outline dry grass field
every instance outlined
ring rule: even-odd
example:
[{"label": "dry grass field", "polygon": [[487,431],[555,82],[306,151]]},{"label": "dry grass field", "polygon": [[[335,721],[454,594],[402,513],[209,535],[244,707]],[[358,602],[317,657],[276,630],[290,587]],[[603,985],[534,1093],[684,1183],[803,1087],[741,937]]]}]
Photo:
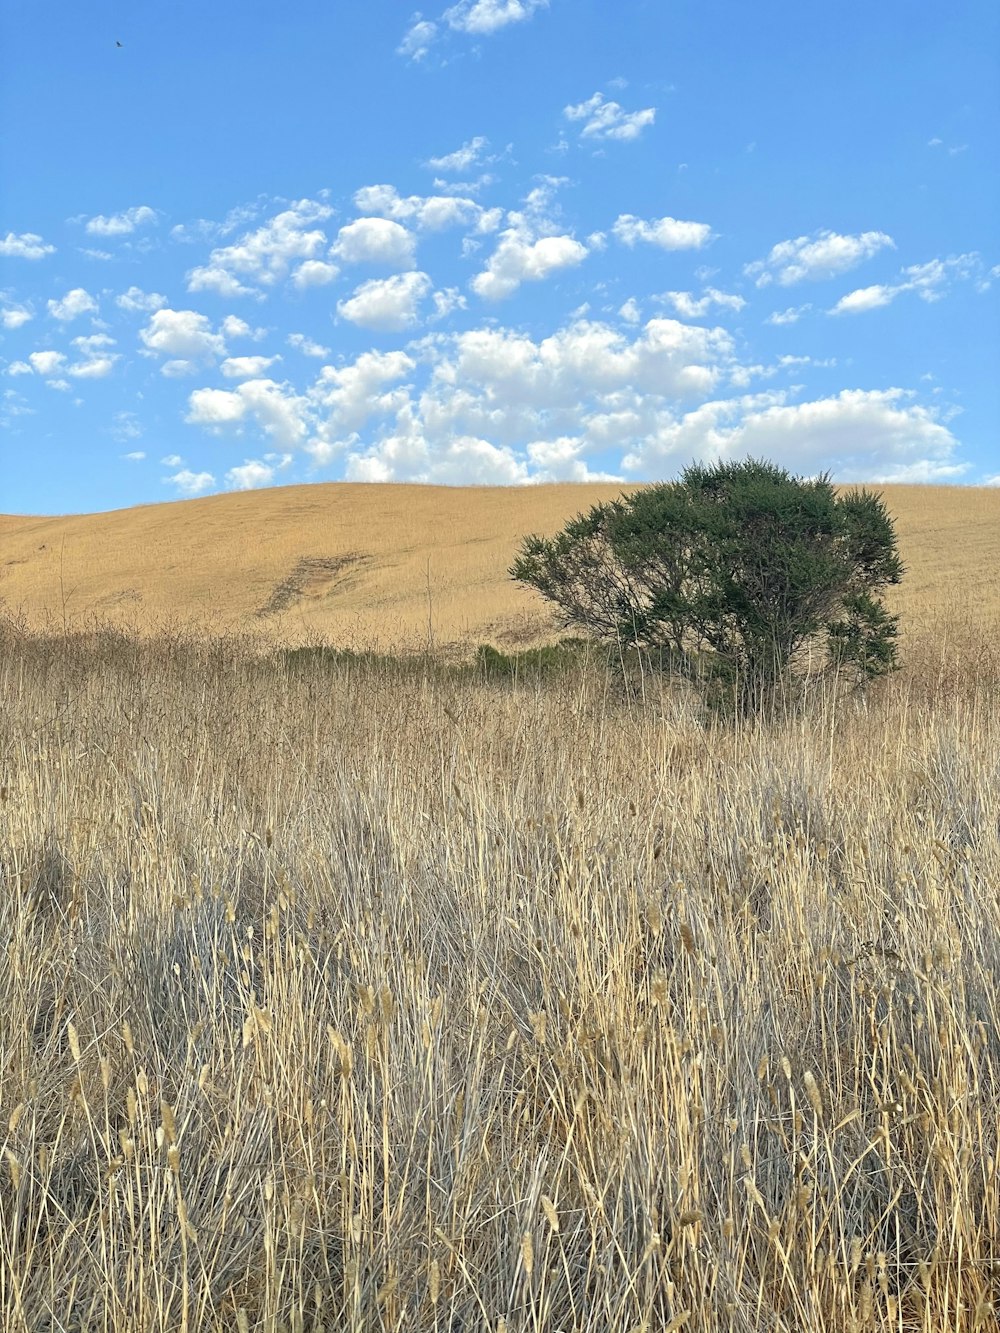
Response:
[{"label": "dry grass field", "polygon": [[[622,492],[619,486],[551,485],[526,488],[466,488],[332,483],[229,494],[100,514],[52,518],[0,517],[0,603],[10,612],[24,611],[34,625],[83,627],[98,621],[145,631],[179,623],[232,632],[267,643],[306,643],[318,639],[391,651],[426,647],[430,636],[439,650],[463,651],[485,640],[506,648],[543,640],[551,634],[551,623],[542,602],[504,575],[523,534],[554,532],[575,514]],[[884,488],[910,572],[895,601],[911,625],[953,612],[957,587],[966,612],[996,614],[1000,599],[996,554],[1000,520],[1000,489],[909,487]]]},{"label": "dry grass field", "polygon": [[[342,632],[360,642],[427,644],[427,555],[435,645],[511,644],[551,632],[543,610],[502,577],[522,531],[552,529],[596,498],[593,491],[452,492],[334,486],[204,500],[96,518],[2,520],[0,686],[0,1328],[5,1333],[375,1333],[812,1333],[965,1333],[996,1328],[1000,1301],[1000,645],[995,555],[1000,493],[892,490],[909,575],[899,591],[905,669],[864,697],[830,691],[771,725],[707,725],[688,700],[658,687],[632,700],[585,659],[553,676],[493,682],[436,654],[399,662],[260,649]],[[343,589],[308,582],[273,618],[256,616],[304,560],[338,559],[361,554]],[[275,620],[248,640],[151,630],[186,611],[235,633]],[[127,605],[104,600],[125,589],[141,635],[86,623]]]}]

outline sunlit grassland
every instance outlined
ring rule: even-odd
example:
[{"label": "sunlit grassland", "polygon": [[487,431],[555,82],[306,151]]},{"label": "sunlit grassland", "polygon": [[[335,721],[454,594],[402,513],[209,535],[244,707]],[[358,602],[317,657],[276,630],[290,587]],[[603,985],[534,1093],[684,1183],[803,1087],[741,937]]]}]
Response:
[{"label": "sunlit grassland", "polygon": [[995,1327],[1000,1283],[998,1140],[1000,1043],[1000,648],[969,616],[909,635],[905,671],[865,698],[831,692],[771,726],[706,726],[691,702],[648,685],[645,699],[625,699],[593,662],[510,684],[422,661],[263,657],[231,643],[104,634],[41,638],[6,626],[0,647],[0,1321],[4,1333],[163,1330],[589,1330],[960,1331]]},{"label": "sunlit grassland", "polygon": [[[170,623],[240,634],[266,646],[323,641],[395,651],[434,648],[458,654],[486,640],[506,649],[544,641],[552,631],[545,604],[505,575],[523,537],[529,531],[552,535],[576,514],[620,494],[621,486],[561,484],[513,488],[331,483],[232,493],[98,514],[51,517],[0,517],[0,607],[40,628],[78,628],[98,622],[150,633]],[[882,489],[897,526],[908,575],[891,597],[909,628],[931,624],[943,609],[950,616],[959,601],[966,616],[996,615],[1000,604],[996,551],[1000,519],[1000,488],[889,486]]]}]

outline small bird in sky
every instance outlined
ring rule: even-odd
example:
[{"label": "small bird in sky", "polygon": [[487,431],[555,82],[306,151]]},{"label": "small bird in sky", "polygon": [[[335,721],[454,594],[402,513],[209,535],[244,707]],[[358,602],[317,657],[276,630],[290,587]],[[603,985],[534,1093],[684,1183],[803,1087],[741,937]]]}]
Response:
[{"label": "small bird in sky", "polygon": [[119,48],[123,48],[123,44],[120,40],[116,40],[116,47]]}]

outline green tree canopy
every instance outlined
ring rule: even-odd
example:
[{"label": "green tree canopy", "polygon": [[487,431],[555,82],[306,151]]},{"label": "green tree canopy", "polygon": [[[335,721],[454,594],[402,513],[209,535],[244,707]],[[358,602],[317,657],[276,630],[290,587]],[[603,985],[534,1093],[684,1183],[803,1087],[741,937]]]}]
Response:
[{"label": "green tree canopy", "polygon": [[527,536],[509,573],[511,577],[534,588],[559,608],[564,625],[580,628],[600,640],[653,653],[670,670],[720,689],[744,711],[758,710],[791,677],[793,666],[806,649],[815,663],[818,651],[825,671],[851,667],[862,679],[882,675],[896,668],[896,618],[886,611],[878,595],[903,577],[893,522],[881,497],[863,488],[838,495],[827,475],[805,480],[763,460],[688,466],[677,481],[647,486],[576,517],[555,537]]}]

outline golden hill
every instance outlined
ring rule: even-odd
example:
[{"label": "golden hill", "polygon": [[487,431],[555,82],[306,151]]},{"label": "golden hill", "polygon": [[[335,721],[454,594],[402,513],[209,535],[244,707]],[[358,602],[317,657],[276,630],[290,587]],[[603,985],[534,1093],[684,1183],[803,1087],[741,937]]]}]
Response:
[{"label": "golden hill", "polygon": [[[507,647],[541,640],[553,633],[553,616],[539,597],[510,581],[505,572],[524,533],[556,531],[569,517],[621,492],[621,486],[568,484],[515,488],[330,483],[227,494],[90,515],[0,518],[0,604],[8,614],[21,614],[32,627],[111,623],[148,631],[171,624],[251,635],[265,641],[300,643],[321,639],[340,644],[395,649],[428,645],[461,649],[486,641]],[[1000,490],[913,486],[883,488],[896,521],[908,574],[893,600],[911,626],[953,619],[956,611],[981,623],[994,619],[1000,603],[996,558],[1000,535]]]}]

